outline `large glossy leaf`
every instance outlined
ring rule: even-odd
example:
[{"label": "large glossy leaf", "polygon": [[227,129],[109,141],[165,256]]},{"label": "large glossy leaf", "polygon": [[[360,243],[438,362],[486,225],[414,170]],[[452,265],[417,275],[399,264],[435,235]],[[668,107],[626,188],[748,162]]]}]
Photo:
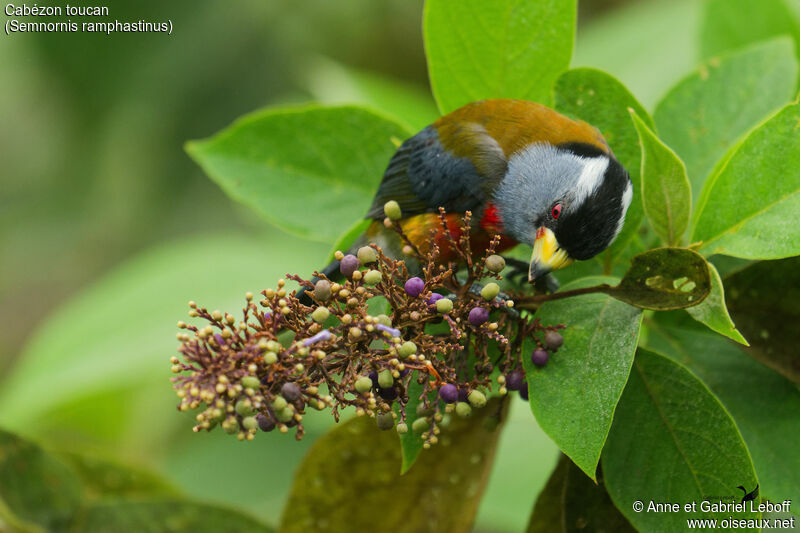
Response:
[{"label": "large glossy leaf", "polygon": [[642,155],[641,164],[641,198],[645,214],[654,230],[667,245],[678,245],[689,223],[691,204],[691,189],[684,164],[676,154],[658,138],[642,119],[632,112],[631,117],[640,139]]},{"label": "large glossy leaf", "polygon": [[167,481],[153,472],[143,469],[121,464],[115,461],[99,458],[94,454],[62,453],[55,454],[73,469],[77,475],[89,500],[106,499],[127,499],[147,497],[175,497],[180,493]]},{"label": "large glossy leaf", "polygon": [[736,323],[751,344],[748,353],[795,382],[800,384],[800,327],[800,258],[795,257],[777,261],[768,261],[756,263],[725,278],[729,308]]},{"label": "large glossy leaf", "polygon": [[711,287],[709,265],[701,255],[691,250],[683,248],[657,248],[639,254],[632,259],[630,267],[617,287],[610,288],[607,293],[617,299],[641,308],[657,310],[669,310],[690,307],[702,302],[709,294]]},{"label": "large glossy leaf", "polygon": [[558,111],[571,117],[583,120],[599,129],[613,151],[615,156],[629,173],[634,187],[633,200],[627,212],[624,227],[606,254],[613,260],[618,258],[628,245],[641,225],[643,214],[640,192],[641,151],[637,133],[630,119],[628,109],[634,109],[637,115],[641,117],[649,127],[653,127],[652,120],[636,98],[616,79],[603,71],[589,68],[581,68],[567,71],[556,80],[554,104]]},{"label": "large glossy leaf", "polygon": [[470,528],[491,467],[499,431],[484,429],[483,422],[490,416],[497,416],[501,401],[494,399],[484,409],[474,410],[471,419],[453,417],[438,437],[440,442],[420,456],[414,468],[404,475],[400,475],[401,456],[396,431],[379,431],[372,418],[358,417],[341,425],[317,441],[297,473],[294,486],[283,514],[280,531],[284,533],[315,531],[319,532],[368,531],[468,532]]},{"label": "large glossy leaf", "polygon": [[784,35],[791,35],[796,42],[800,44],[800,25],[796,16],[789,7],[789,2],[797,0],[761,0],[754,2],[747,0],[705,0],[703,10],[700,37],[700,48],[702,57],[707,58],[725,51],[738,48],[773,37]]},{"label": "large glossy leaf", "polygon": [[[800,501],[800,456],[796,449],[796,435],[800,435],[800,391],[795,384],[746,355],[740,348],[679,315],[659,314],[654,321],[648,321],[648,345],[668,355],[688,367],[711,389],[731,414],[743,436],[752,457],[758,475],[761,496],[772,501]],[[800,511],[793,505],[794,514],[800,516]]]},{"label": "large glossy leaf", "polygon": [[337,107],[307,107],[292,109],[270,109],[246,116],[211,139],[187,143],[187,151],[220,186],[232,198],[252,208],[274,225],[307,238],[331,243],[367,211],[386,167],[397,146],[395,142],[410,136],[410,132],[391,120],[366,109],[353,106]]},{"label": "large glossy leaf", "polygon": [[603,485],[594,483],[564,455],[562,455],[545,488],[539,495],[528,525],[527,533],[547,533],[558,532],[562,533],[604,531],[624,533],[635,531],[627,520],[613,504]]},{"label": "large glossy leaf", "polygon": [[704,62],[699,69],[682,80],[659,102],[654,114],[660,137],[679,155],[686,165],[694,199],[699,198],[704,183],[715,164],[742,135],[772,112],[787,104],[795,95],[798,67],[793,44],[787,37],[760,43],[739,52]]},{"label": "large glossy leaf", "polygon": [[223,531],[234,533],[269,533],[274,530],[248,516],[232,510],[211,505],[177,500],[148,500],[146,501],[125,501],[109,503],[102,503],[91,506],[78,517],[71,531],[75,533],[113,533],[127,531],[134,531],[154,533],[214,533]]},{"label": "large glossy leaf", "polygon": [[687,312],[696,320],[706,325],[711,329],[744,345],[748,345],[746,340],[737,329],[730,317],[725,300],[724,288],[719,273],[713,264],[708,261],[707,265],[710,276],[710,290],[708,296],[697,305],[687,308]]},{"label": "large glossy leaf", "polygon": [[84,492],[76,475],[66,464],[43,450],[37,445],[0,429],[0,517],[12,524],[16,524],[24,531],[26,522],[40,526],[49,531],[62,531],[66,529],[76,511],[84,501]]},{"label": "large glossy leaf", "polygon": [[[606,295],[597,293],[544,303],[536,315],[544,325],[566,324],[567,328],[563,330],[564,344],[543,368],[537,368],[530,362],[530,354],[535,346],[529,339],[524,344],[523,363],[527,374],[531,408],[540,426],[572,460],[591,478],[595,480],[595,472],[612,420],[617,403],[627,380],[636,347],[641,319],[641,311]],[[563,291],[614,281],[613,278],[594,277],[578,280],[563,287]]]},{"label": "large glossy leaf", "polygon": [[795,103],[786,107],[766,122],[754,130],[727,156],[727,162],[718,168],[705,184],[693,221],[691,235],[692,242],[702,241],[701,251],[708,256],[716,253],[751,259],[773,259],[800,254],[800,226],[795,222],[800,210],[800,137],[797,126],[800,121],[800,104]]},{"label": "large glossy leaf", "polygon": [[[740,485],[752,490],[758,483],[752,461],[741,435],[729,414],[718,400],[699,379],[683,366],[664,356],[639,349],[629,380],[619,404],[603,456],[602,466],[607,489],[614,503],[639,531],[669,532],[686,529],[686,518],[757,518],[759,513],[737,512],[703,513],[699,503],[706,499],[732,501],[740,501],[742,494],[735,488]],[[636,501],[642,502],[646,510],[651,502],[667,502],[680,504],[680,512],[635,512],[633,506]],[[697,512],[683,512],[684,503],[697,502]]]},{"label": "large glossy leaf", "polygon": [[518,98],[550,104],[553,81],[568,67],[572,52],[575,32],[576,0],[467,0],[456,2],[445,0],[428,0],[425,4],[423,26],[429,74],[434,96],[443,115],[472,101],[488,98]]}]

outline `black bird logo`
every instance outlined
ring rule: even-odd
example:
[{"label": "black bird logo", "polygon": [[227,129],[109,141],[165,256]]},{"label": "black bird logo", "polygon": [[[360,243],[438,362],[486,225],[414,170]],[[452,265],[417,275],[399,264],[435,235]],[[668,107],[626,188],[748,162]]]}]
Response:
[{"label": "black bird logo", "polygon": [[758,495],[759,490],[759,486],[758,484],[752,492],[748,493],[746,489],[741,485],[736,488],[740,489],[743,493],[743,496],[741,502],[742,503],[746,501],[751,501],[755,499]]}]

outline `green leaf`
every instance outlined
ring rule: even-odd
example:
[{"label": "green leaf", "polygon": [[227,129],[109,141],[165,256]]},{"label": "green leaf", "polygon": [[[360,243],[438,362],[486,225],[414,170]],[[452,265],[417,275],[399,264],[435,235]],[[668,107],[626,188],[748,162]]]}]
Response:
[{"label": "green leaf", "polygon": [[667,245],[678,245],[689,223],[691,204],[691,189],[684,164],[676,154],[656,136],[643,120],[632,111],[631,116],[640,140],[642,153],[641,184],[641,195],[644,211],[654,230]]},{"label": "green leaf", "polygon": [[692,198],[699,198],[704,182],[715,164],[739,138],[765,117],[791,101],[795,94],[798,66],[792,42],[785,37],[764,43],[760,43],[734,54],[706,61],[699,69],[682,80],[659,102],[654,115],[660,137],[679,155],[686,165],[692,188]]},{"label": "green leaf", "polygon": [[697,305],[706,299],[711,289],[709,265],[701,255],[691,250],[683,248],[659,248],[640,253],[632,259],[631,266],[617,287],[613,287],[605,292],[617,299],[641,308],[657,310],[668,310],[679,309]]},{"label": "green leaf", "polygon": [[687,312],[696,320],[704,324],[714,331],[744,345],[748,345],[746,340],[737,329],[730,317],[726,306],[724,288],[718,271],[712,263],[708,262],[707,266],[710,274],[710,291],[707,297],[698,305],[687,308]]},{"label": "green leaf", "polygon": [[700,35],[700,47],[702,57],[707,58],[725,51],[742,47],[746,45],[781,35],[790,35],[794,38],[796,48],[800,43],[800,25],[797,18],[784,0],[762,0],[755,2],[748,0],[705,0]]},{"label": "green leaf", "polygon": [[178,491],[164,479],[153,472],[120,464],[114,461],[102,459],[92,455],[73,453],[58,453],[57,456],[70,466],[79,478],[89,500],[121,498],[129,499],[134,498],[162,496],[178,496]]},{"label": "green leaf", "polygon": [[[789,499],[795,502],[800,500],[800,456],[796,449],[796,436],[800,434],[800,390],[787,379],[749,357],[737,346],[687,320],[685,316],[659,313],[654,321],[648,321],[648,345],[668,355],[689,368],[713,391],[733,417],[751,454],[759,480],[761,497],[775,502]],[[793,505],[795,515],[800,516],[798,509]]]},{"label": "green leaf", "polygon": [[[417,382],[417,372],[414,372],[408,388],[408,396],[409,400],[406,407],[406,423],[409,429],[407,433],[399,435],[400,441],[402,461],[400,467],[400,475],[404,474],[409,471],[417,460],[421,451],[423,450],[424,439],[419,435],[411,431],[412,424],[419,417],[417,414],[417,408],[422,402],[423,386]],[[428,399],[431,405],[435,405],[436,398],[436,394],[432,392],[428,394]],[[399,406],[395,405],[395,412],[399,413]]]},{"label": "green leaf", "polygon": [[572,0],[467,0],[459,2],[443,0],[428,0],[425,4],[423,19],[423,31],[432,90],[443,115],[470,102],[487,98],[515,98],[535,101],[548,105],[552,97],[551,91],[553,83],[560,73],[568,68],[575,38],[576,2]]},{"label": "green leaf", "polygon": [[549,533],[554,532],[567,533],[589,531],[609,531],[625,533],[635,531],[630,524],[614,505],[602,484],[595,484],[578,468],[566,456],[562,455],[546,486],[538,498],[528,525],[527,533]]},{"label": "green leaf", "polygon": [[[614,503],[639,531],[677,531],[686,529],[686,518],[757,518],[759,513],[741,512],[703,513],[699,503],[706,499],[729,501],[742,498],[736,487],[742,485],[752,490],[758,483],[749,453],[733,420],[720,402],[697,377],[684,367],[664,356],[640,348],[637,354],[625,391],[619,404],[603,456],[602,466],[607,489]],[[643,502],[646,510],[650,502],[678,503],[682,512],[634,512],[633,507],[635,501]],[[684,503],[697,502],[696,512],[683,513]]]},{"label": "green leaf", "polygon": [[214,533],[222,531],[234,533],[271,533],[273,529],[240,512],[211,505],[175,500],[151,500],[133,502],[127,501],[102,503],[91,506],[83,513],[71,531],[75,533],[112,533],[124,531],[136,531],[158,533],[171,533],[175,532],[192,533]]},{"label": "green leaf", "polygon": [[[523,346],[523,363],[527,376],[531,409],[541,427],[572,460],[591,478],[595,480],[595,472],[612,420],[615,408],[628,378],[641,324],[641,311],[603,294],[595,293],[544,303],[536,315],[544,326],[564,324],[568,327],[562,331],[565,342],[544,368],[537,368],[530,362],[530,354],[535,347],[532,339],[525,339]],[[578,280],[565,286],[562,290],[577,289],[615,280],[613,278],[595,277]]]},{"label": "green leaf", "polygon": [[269,109],[246,116],[212,138],[187,144],[187,152],[230,197],[252,208],[273,225],[307,238],[324,242],[332,242],[367,211],[385,169],[397,146],[395,142],[410,136],[409,131],[391,120],[359,107],[347,106],[329,108],[309,106],[289,109]]},{"label": "green leaf", "polygon": [[500,430],[489,431],[482,426],[487,417],[497,416],[502,402],[494,398],[484,409],[474,410],[470,419],[453,417],[439,436],[439,442],[420,456],[414,469],[400,476],[401,457],[395,430],[379,431],[372,418],[358,417],[342,424],[317,441],[297,472],[294,485],[282,518],[280,532],[285,533],[314,531],[319,533],[349,531],[407,531],[456,533],[469,531],[490,470]]},{"label": "green leaf", "polygon": [[750,259],[776,259],[800,254],[800,226],[795,222],[800,210],[800,136],[797,131],[800,120],[800,104],[795,103],[786,107],[753,131],[726,156],[726,160],[707,181],[698,203],[691,230],[692,242],[703,241],[700,250],[706,255],[721,254]]},{"label": "green leaf", "polygon": [[638,135],[630,119],[628,108],[634,109],[637,115],[643,118],[649,127],[654,128],[652,120],[638,101],[617,79],[602,71],[589,68],[581,68],[567,71],[560,76],[556,82],[554,92],[555,109],[571,117],[583,120],[599,129],[613,151],[615,156],[629,173],[634,187],[634,199],[627,212],[623,229],[607,252],[612,260],[618,259],[638,230],[643,217],[642,204],[639,200],[640,196],[640,188],[641,152]]},{"label": "green leaf", "polygon": [[756,263],[725,278],[728,304],[732,317],[751,345],[747,350],[750,355],[795,382],[800,384],[800,356],[798,350],[800,342],[800,258],[796,257],[777,261],[767,261]]},{"label": "green leaf", "polygon": [[70,468],[57,458],[44,451],[37,445],[0,429],[0,516],[12,523],[18,523],[23,529],[28,529],[23,522],[29,522],[40,526],[50,531],[61,531],[67,528],[73,515],[83,502],[84,494],[78,478]]}]

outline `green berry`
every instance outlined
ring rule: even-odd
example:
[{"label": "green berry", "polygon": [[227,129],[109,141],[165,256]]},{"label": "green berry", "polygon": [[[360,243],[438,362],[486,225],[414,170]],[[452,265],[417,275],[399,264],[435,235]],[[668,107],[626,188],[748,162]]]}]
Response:
[{"label": "green berry", "polygon": [[245,376],[241,381],[242,386],[246,388],[257,389],[260,387],[260,381],[257,377],[253,376]]},{"label": "green berry", "polygon": [[417,347],[415,343],[411,341],[407,341],[403,343],[398,351],[398,355],[402,358],[406,358],[411,355],[416,353]]},{"label": "green berry", "polygon": [[282,396],[278,396],[272,401],[271,406],[273,411],[277,412],[282,410],[286,408],[289,403]]},{"label": "green berry", "polygon": [[235,406],[235,410],[239,415],[244,416],[249,416],[255,413],[252,407],[252,403],[248,400],[239,400]]},{"label": "green berry", "polygon": [[463,417],[469,417],[472,413],[472,409],[468,403],[464,402],[458,402],[455,407],[455,411],[458,416]]},{"label": "green berry", "polygon": [[497,273],[501,272],[505,267],[506,263],[503,257],[499,255],[494,254],[489,256],[486,260],[485,264],[487,269],[492,272]]},{"label": "green berry", "polygon": [[396,431],[400,434],[404,434],[408,432],[408,426],[406,423],[402,422],[398,423],[396,427]]},{"label": "green berry", "polygon": [[426,431],[429,427],[429,422],[427,418],[417,418],[412,424],[412,431],[417,434],[420,434]]},{"label": "green berry", "polygon": [[249,416],[242,419],[242,425],[245,429],[250,430],[254,430],[258,429],[259,425],[257,420],[254,416]]},{"label": "green berry", "polygon": [[330,315],[330,310],[326,307],[319,307],[313,311],[311,315],[312,319],[316,322],[321,324],[327,320]]},{"label": "green berry", "polygon": [[384,212],[386,216],[391,220],[399,220],[402,216],[402,211],[398,202],[392,200],[384,203]]},{"label": "green berry", "polygon": [[378,383],[381,388],[388,388],[392,387],[394,383],[394,379],[390,370],[386,369],[380,372],[378,376]]},{"label": "green berry", "polygon": [[386,413],[381,413],[376,416],[376,423],[379,429],[384,430],[388,430],[394,428],[394,418],[391,412]]},{"label": "green berry", "polygon": [[444,314],[451,312],[453,308],[453,303],[450,299],[446,298],[440,298],[436,303],[436,308],[439,313]]},{"label": "green berry", "polygon": [[357,256],[359,261],[361,265],[365,265],[371,263],[377,262],[377,254],[374,249],[368,246],[360,247],[357,252]]},{"label": "green berry", "polygon": [[325,280],[318,280],[315,285],[313,292],[315,298],[319,301],[325,302],[329,300],[331,296],[331,285],[329,281]]},{"label": "green berry", "polygon": [[222,425],[222,426],[225,432],[229,434],[234,434],[238,433],[239,429],[239,425],[237,421],[233,420],[235,421],[229,422],[225,421]]},{"label": "green berry", "polygon": [[272,340],[267,343],[267,350],[277,353],[281,351],[282,351],[282,346],[279,342]]},{"label": "green berry", "polygon": [[369,377],[365,376],[360,376],[355,382],[355,389],[360,393],[365,393],[369,392],[372,387],[372,381]]},{"label": "green berry", "polygon": [[477,390],[474,390],[469,393],[468,398],[469,403],[474,407],[480,408],[486,405],[487,401],[486,396],[481,392]]},{"label": "green berry", "polygon": [[481,291],[481,295],[485,300],[490,301],[494,299],[498,295],[500,291],[499,285],[493,282],[490,282],[483,287]]},{"label": "green berry", "polygon": [[370,270],[363,275],[363,280],[366,285],[372,286],[376,285],[381,282],[382,278],[381,272],[374,270]]},{"label": "green berry", "polygon": [[277,354],[274,352],[266,352],[264,355],[264,363],[270,365],[276,363],[278,359]]},{"label": "green berry", "polygon": [[433,407],[429,405],[427,407],[424,403],[420,403],[416,409],[417,416],[421,417],[425,417],[433,415],[434,411]]},{"label": "green berry", "polygon": [[392,326],[392,322],[390,318],[386,315],[385,314],[381,314],[376,317],[376,318],[379,324],[381,324],[385,326],[390,327]]},{"label": "green berry", "polygon": [[288,406],[276,412],[276,418],[281,422],[286,423],[292,420],[294,416],[294,411]]}]

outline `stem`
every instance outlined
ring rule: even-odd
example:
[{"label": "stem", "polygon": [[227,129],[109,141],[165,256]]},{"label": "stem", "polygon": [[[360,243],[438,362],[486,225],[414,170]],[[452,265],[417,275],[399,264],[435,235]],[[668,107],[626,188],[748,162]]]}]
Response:
[{"label": "stem", "polygon": [[515,303],[515,308],[526,309],[537,309],[542,302],[562,299],[587,294],[601,292],[605,292],[612,288],[609,284],[601,284],[600,285],[549,294],[537,295],[530,296],[520,300],[519,303]]}]

